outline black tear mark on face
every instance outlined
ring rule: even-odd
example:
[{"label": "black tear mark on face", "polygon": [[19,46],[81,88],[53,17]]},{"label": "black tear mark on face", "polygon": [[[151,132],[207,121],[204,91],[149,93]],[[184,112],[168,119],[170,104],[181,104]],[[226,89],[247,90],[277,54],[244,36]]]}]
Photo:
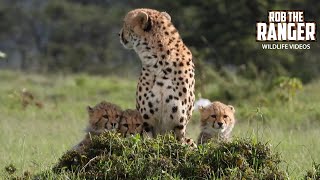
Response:
[{"label": "black tear mark on face", "polygon": [[128,44],[128,41],[124,38],[124,34],[125,33],[121,32],[120,37],[122,41],[124,44]]},{"label": "black tear mark on face", "polygon": [[94,126],[98,127],[99,126],[99,122],[103,119],[99,118],[101,119],[98,119],[98,121],[94,123]]}]

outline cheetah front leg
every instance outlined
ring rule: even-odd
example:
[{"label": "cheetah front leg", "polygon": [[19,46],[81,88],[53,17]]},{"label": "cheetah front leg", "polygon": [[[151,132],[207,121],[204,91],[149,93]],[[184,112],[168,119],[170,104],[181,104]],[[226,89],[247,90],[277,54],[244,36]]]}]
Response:
[{"label": "cheetah front leg", "polygon": [[176,127],[175,125],[174,132],[175,136],[178,141],[182,142],[184,140],[186,128],[186,125],[177,125]]},{"label": "cheetah front leg", "polygon": [[178,141],[185,145],[187,145],[191,147],[192,148],[196,148],[197,146],[193,139],[189,138],[185,136],[186,128],[186,124],[184,125],[179,125],[174,128],[174,132],[176,137]]}]

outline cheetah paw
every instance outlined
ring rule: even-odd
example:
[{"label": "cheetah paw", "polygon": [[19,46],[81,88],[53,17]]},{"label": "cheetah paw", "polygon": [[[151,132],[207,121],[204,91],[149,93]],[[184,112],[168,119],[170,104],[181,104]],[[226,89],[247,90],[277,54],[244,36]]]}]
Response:
[{"label": "cheetah paw", "polygon": [[182,144],[190,146],[192,149],[197,148],[197,145],[192,138],[185,138],[184,137],[183,142]]}]

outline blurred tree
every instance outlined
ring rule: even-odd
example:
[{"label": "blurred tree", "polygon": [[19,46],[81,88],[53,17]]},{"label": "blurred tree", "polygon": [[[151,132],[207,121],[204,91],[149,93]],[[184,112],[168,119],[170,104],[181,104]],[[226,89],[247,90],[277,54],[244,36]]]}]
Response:
[{"label": "blurred tree", "polygon": [[[276,77],[280,75],[300,77],[302,81],[307,82],[320,75],[320,64],[317,60],[320,52],[318,42],[312,43],[311,50],[262,50],[261,43],[255,42],[255,21],[267,20],[267,12],[271,9],[301,9],[305,11],[305,20],[312,20],[319,19],[320,11],[320,6],[317,0],[296,0],[292,1],[260,0],[255,1],[247,0],[232,1],[206,0],[191,1],[177,0],[156,0],[152,1],[142,0],[49,0],[2,0],[0,4],[0,48],[6,52],[9,60],[8,64],[1,62],[0,67],[7,67],[12,63],[18,64],[17,68],[47,71],[63,71],[76,72],[85,71],[93,73],[111,73],[124,74],[137,73],[139,66],[138,58],[134,53],[124,50],[119,42],[117,34],[121,27],[124,15],[131,9],[145,7],[166,11],[172,16],[172,21],[177,27],[186,44],[193,49],[196,65],[200,77],[206,77],[209,73],[207,67],[214,67],[218,71],[224,69],[250,79],[268,76]],[[202,84],[207,82],[204,78]]]}]

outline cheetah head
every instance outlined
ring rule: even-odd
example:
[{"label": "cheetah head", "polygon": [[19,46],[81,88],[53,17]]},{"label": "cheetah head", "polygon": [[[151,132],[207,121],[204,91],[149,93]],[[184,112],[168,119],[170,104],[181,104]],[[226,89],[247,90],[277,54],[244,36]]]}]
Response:
[{"label": "cheetah head", "polygon": [[93,107],[87,106],[87,110],[89,117],[89,124],[87,128],[87,132],[99,134],[105,131],[114,130],[118,129],[120,118],[122,112],[120,108],[117,106],[110,103],[102,102],[97,105],[98,106]]},{"label": "cheetah head", "polygon": [[232,129],[235,123],[235,119],[234,115],[235,111],[234,107],[230,105],[226,105],[220,102],[216,101],[214,102],[213,102],[209,105],[205,107],[200,107],[199,109],[201,117],[201,123],[203,127],[212,132],[219,133],[223,133],[229,129],[230,130]]},{"label": "cheetah head", "polygon": [[134,49],[138,47],[144,43],[149,42],[155,41],[155,38],[163,36],[162,32],[159,31],[161,26],[165,24],[169,24],[171,20],[170,15],[165,12],[160,12],[155,10],[149,9],[136,9],[131,11],[125,16],[123,26],[119,33],[120,41],[123,46],[128,49]]},{"label": "cheetah head", "polygon": [[128,137],[137,134],[141,134],[143,129],[142,128],[143,121],[141,116],[139,112],[136,110],[134,110],[128,109],[124,111],[121,118],[119,127],[118,132],[120,132],[124,137]]}]

